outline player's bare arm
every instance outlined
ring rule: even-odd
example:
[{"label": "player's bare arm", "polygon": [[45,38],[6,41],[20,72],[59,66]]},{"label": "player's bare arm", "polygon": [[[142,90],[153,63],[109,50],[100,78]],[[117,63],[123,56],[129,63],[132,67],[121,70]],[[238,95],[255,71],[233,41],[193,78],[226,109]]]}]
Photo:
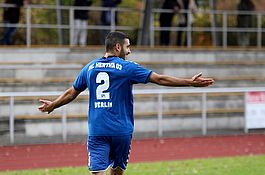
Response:
[{"label": "player's bare arm", "polygon": [[150,77],[149,81],[156,84],[164,86],[174,86],[172,87],[186,86],[201,87],[205,87],[213,84],[214,82],[215,81],[211,78],[208,78],[202,77],[202,73],[197,74],[195,75],[190,79],[179,78],[171,76],[158,74],[154,72],[153,72]]},{"label": "player's bare arm", "polygon": [[46,112],[51,113],[54,109],[59,108],[59,107],[64,105],[74,100],[80,93],[80,92],[76,90],[72,87],[68,89],[60,96],[56,99],[57,100],[51,101],[42,99],[38,100],[43,104],[37,108],[42,112]]}]

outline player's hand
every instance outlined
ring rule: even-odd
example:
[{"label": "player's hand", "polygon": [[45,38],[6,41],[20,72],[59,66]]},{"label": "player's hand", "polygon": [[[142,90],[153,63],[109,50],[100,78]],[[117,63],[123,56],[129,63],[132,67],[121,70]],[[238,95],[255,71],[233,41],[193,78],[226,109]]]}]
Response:
[{"label": "player's hand", "polygon": [[208,78],[202,77],[202,73],[200,73],[198,74],[193,76],[191,80],[192,80],[192,86],[197,87],[204,87],[209,86],[213,84],[214,84],[214,79],[212,78]]},{"label": "player's hand", "polygon": [[52,102],[48,100],[46,100],[40,99],[39,101],[43,104],[39,106],[38,109],[42,112],[48,112],[48,114],[52,112],[53,110]]}]

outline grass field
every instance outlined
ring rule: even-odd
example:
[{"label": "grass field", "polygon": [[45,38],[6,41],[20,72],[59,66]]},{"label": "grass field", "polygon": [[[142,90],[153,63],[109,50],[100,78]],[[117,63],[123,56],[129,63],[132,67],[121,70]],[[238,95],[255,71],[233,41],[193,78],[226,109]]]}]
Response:
[{"label": "grass field", "polygon": [[[203,159],[176,161],[160,162],[152,163],[133,163],[129,164],[128,168],[125,175],[225,175],[265,175],[265,155],[258,156],[248,156],[225,158]],[[74,175],[89,174],[86,167],[67,167],[69,168],[47,169],[23,171],[0,172],[0,175]]]}]

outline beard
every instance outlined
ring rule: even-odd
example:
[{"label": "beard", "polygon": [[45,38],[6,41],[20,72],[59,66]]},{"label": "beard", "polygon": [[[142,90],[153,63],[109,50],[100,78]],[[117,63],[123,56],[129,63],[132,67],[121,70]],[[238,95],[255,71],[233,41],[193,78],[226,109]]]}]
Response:
[{"label": "beard", "polygon": [[127,55],[124,50],[122,47],[119,57],[125,60],[126,59],[126,55]]}]

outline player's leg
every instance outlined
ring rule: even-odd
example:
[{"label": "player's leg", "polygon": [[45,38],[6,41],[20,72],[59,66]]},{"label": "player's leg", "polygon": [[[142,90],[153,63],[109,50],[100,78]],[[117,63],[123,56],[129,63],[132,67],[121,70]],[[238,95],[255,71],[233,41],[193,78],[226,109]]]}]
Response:
[{"label": "player's leg", "polygon": [[73,41],[73,45],[78,45],[78,42],[80,30],[81,20],[77,19],[75,19],[74,22],[74,29],[72,41]]},{"label": "player's leg", "polygon": [[132,135],[126,135],[124,136],[113,136],[112,138],[110,156],[112,161],[111,168],[110,173],[111,171],[111,175],[122,175],[126,168],[129,158]]},{"label": "player's leg", "polygon": [[116,169],[112,169],[111,167],[110,172],[110,174],[113,175],[123,175],[124,172],[125,171],[120,168],[118,166]]},{"label": "player's leg", "polygon": [[99,136],[89,136],[88,139],[87,147],[88,155],[88,168],[91,173],[91,174],[100,175],[104,175],[106,174],[106,170],[109,168],[110,164],[111,163],[109,158],[110,156],[110,141],[109,137]]},{"label": "player's leg", "polygon": [[87,42],[86,43],[87,39],[87,20],[81,20],[81,26],[80,33],[79,44],[82,46],[86,46]]},{"label": "player's leg", "polygon": [[12,40],[12,36],[13,36],[17,29],[16,27],[8,27],[5,29],[4,36],[4,40],[3,38],[4,44],[10,45]]}]

